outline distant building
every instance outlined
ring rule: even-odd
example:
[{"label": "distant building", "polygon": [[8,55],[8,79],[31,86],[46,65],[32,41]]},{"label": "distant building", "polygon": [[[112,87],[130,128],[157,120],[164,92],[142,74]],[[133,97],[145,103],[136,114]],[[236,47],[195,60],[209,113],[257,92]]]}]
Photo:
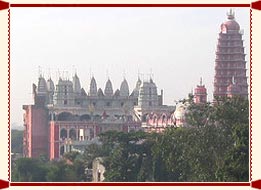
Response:
[{"label": "distant building", "polygon": [[[80,146],[86,145],[101,133],[109,130],[122,131],[126,132],[142,130],[149,130],[150,127],[159,128],[165,128],[169,126],[172,121],[169,117],[171,111],[174,111],[174,107],[166,106],[162,105],[163,101],[163,91],[158,95],[156,85],[152,79],[148,81],[138,79],[134,89],[130,94],[127,79],[123,80],[119,89],[113,91],[113,85],[109,78],[105,85],[104,92],[101,88],[97,88],[95,77],[91,77],[89,90],[87,93],[81,86],[79,78],[76,73],[72,80],[60,78],[56,86],[50,77],[47,81],[41,74],[38,80],[38,85],[33,84],[34,105],[24,105],[23,108],[25,110],[24,117],[24,157],[38,157],[42,154],[48,155],[50,159],[59,159],[65,153],[76,149],[81,151]],[[157,125],[147,125],[148,117],[152,112],[163,116],[157,119]]]},{"label": "distant building", "polygon": [[244,47],[242,37],[243,33],[239,25],[236,21],[234,11],[230,10],[227,15],[228,21],[221,24],[221,30],[219,34],[218,43],[216,53],[215,69],[214,88],[214,97],[224,97],[228,96],[230,97],[235,95],[247,98],[248,96],[248,87],[246,73],[246,63],[245,58]]},{"label": "distant building", "polygon": [[194,90],[194,102],[197,104],[202,103],[206,103],[207,101],[207,90],[205,86],[205,85],[202,84],[202,77],[200,80],[200,84],[198,85],[197,86]]}]

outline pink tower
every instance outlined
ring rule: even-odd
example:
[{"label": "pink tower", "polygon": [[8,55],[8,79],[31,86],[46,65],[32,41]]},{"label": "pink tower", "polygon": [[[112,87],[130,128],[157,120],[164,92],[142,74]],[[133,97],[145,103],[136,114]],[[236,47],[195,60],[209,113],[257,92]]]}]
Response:
[{"label": "pink tower", "polygon": [[240,30],[240,26],[235,20],[235,14],[231,9],[227,14],[228,21],[221,24],[221,30],[219,34],[218,43],[216,53],[215,67],[214,88],[214,97],[220,96],[224,97],[225,96],[231,96],[234,90],[231,89],[231,81],[233,77],[233,83],[237,85],[236,94],[239,96],[247,98],[248,96],[248,87],[246,73],[246,65],[244,49],[242,37],[243,32]]},{"label": "pink tower", "polygon": [[206,103],[207,101],[207,91],[205,87],[206,86],[202,84],[202,78],[200,78],[200,85],[196,85],[198,86],[194,89],[194,102],[197,104],[202,103]]}]

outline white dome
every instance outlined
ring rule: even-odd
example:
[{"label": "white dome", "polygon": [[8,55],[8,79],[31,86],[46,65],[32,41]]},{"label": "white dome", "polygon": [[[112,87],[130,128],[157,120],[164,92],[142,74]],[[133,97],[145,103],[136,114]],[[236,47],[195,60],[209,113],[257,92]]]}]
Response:
[{"label": "white dome", "polygon": [[90,89],[89,94],[92,96],[96,96],[97,94],[97,86],[96,81],[94,77],[91,78]]},{"label": "white dome", "polygon": [[121,84],[120,89],[120,96],[129,96],[129,87],[127,82],[125,78]]},{"label": "white dome", "polygon": [[47,90],[51,92],[53,92],[55,89],[54,84],[51,78],[50,77],[47,81]]},{"label": "white dome", "polygon": [[108,79],[107,83],[106,81],[105,91],[104,89],[104,94],[107,96],[112,96],[113,94],[113,90],[111,81]]},{"label": "white dome", "polygon": [[175,119],[180,120],[185,120],[185,116],[188,111],[187,110],[188,105],[181,103],[182,104],[178,104],[174,113]]},{"label": "white dome", "polygon": [[45,79],[44,79],[41,75],[38,80],[38,93],[46,93],[47,91],[47,84]]}]

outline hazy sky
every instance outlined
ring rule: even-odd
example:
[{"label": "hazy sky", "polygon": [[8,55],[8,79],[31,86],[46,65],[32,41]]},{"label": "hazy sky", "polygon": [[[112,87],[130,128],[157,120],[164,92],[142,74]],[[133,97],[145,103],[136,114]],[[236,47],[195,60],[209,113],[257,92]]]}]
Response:
[{"label": "hazy sky", "polygon": [[[46,78],[50,76],[56,82],[59,76],[70,77],[77,71],[82,86],[88,91],[91,74],[96,78],[97,85],[104,90],[107,77],[111,79],[114,91],[119,87],[125,75],[131,92],[135,85],[139,72],[146,76],[152,72],[154,80],[158,88],[158,93],[162,88],[164,92],[164,104],[174,104],[174,100],[184,99],[198,83],[201,76],[208,91],[208,99],[212,100],[214,74],[215,54],[217,39],[221,23],[227,20],[226,13],[230,8],[12,8],[11,13],[11,123],[23,124],[23,114],[22,105],[32,103],[32,82],[37,84],[40,66]],[[235,8],[236,19],[244,31],[244,41],[247,62],[249,59],[249,8]]]}]

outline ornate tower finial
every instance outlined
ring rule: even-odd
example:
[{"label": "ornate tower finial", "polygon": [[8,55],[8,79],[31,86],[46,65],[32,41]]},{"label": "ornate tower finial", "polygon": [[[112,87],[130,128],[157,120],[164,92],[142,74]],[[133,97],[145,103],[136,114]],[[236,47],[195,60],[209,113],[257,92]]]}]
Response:
[{"label": "ornate tower finial", "polygon": [[126,73],[124,68],[123,73],[123,79],[126,79]]},{"label": "ornate tower finial", "polygon": [[93,75],[91,65],[89,69],[90,81],[92,79]]},{"label": "ornate tower finial", "polygon": [[76,74],[77,76],[77,70],[75,66],[76,65],[72,65],[73,71],[75,76]]},{"label": "ornate tower finial", "polygon": [[140,80],[140,71],[138,67],[138,80]]},{"label": "ornate tower finial", "polygon": [[48,75],[50,76],[48,76],[51,80],[51,70],[52,69],[48,68]]},{"label": "ornate tower finial", "polygon": [[202,77],[200,77],[200,86],[202,86]]},{"label": "ornate tower finial", "polygon": [[109,80],[109,76],[108,69],[106,69],[106,76],[107,80]]},{"label": "ornate tower finial", "polygon": [[227,11],[227,18],[230,20],[234,20],[235,16],[235,13],[231,8],[228,13]]},{"label": "ornate tower finial", "polygon": [[42,77],[42,71],[40,66],[38,66],[38,73],[39,77]]}]

